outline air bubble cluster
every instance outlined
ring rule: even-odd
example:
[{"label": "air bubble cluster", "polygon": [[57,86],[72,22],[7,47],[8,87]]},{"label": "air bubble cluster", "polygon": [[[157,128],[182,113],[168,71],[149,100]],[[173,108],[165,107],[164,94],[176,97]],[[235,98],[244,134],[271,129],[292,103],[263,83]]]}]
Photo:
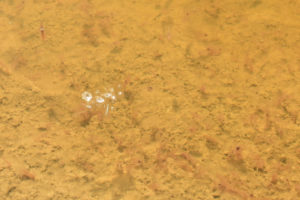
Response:
[{"label": "air bubble cluster", "polygon": [[83,101],[84,101],[85,106],[89,109],[97,108],[101,107],[104,108],[105,112],[105,116],[106,115],[111,111],[114,109],[114,104],[123,94],[122,90],[121,89],[121,85],[118,85],[116,89],[114,88],[108,88],[110,89],[104,88],[106,89],[102,92],[101,92],[98,90],[97,90],[93,93],[92,93],[88,91],[84,91],[81,96]]}]

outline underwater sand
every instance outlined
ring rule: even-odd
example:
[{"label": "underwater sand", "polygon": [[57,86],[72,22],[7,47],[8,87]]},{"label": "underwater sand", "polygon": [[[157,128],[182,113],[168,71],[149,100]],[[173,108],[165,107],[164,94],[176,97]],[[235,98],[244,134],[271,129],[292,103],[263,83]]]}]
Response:
[{"label": "underwater sand", "polygon": [[[300,85],[300,0],[250,0],[246,1],[232,0],[221,1],[213,0],[134,0],[130,1],[116,0],[28,0],[24,1],[1,0],[0,8],[0,200],[170,200],[300,200],[300,129],[299,109]],[[91,101],[82,99],[82,93],[87,94],[93,95]]]}]

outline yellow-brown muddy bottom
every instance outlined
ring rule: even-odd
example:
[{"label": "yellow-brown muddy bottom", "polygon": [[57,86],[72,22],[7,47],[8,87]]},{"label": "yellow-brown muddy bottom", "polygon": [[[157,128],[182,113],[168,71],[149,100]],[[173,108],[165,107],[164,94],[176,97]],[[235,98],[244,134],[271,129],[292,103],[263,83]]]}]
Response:
[{"label": "yellow-brown muddy bottom", "polygon": [[0,0],[0,200],[141,200],[145,199],[152,200],[295,200],[300,199],[300,121],[299,117],[300,77],[300,0],[250,0],[246,1],[232,0],[134,0],[130,1],[116,0],[30,0],[26,1]]}]

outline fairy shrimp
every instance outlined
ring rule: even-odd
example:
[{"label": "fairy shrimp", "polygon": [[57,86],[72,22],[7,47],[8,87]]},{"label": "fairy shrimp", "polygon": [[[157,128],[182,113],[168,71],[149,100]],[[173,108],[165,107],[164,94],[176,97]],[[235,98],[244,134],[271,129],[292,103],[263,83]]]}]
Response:
[{"label": "fairy shrimp", "polygon": [[40,26],[41,37],[44,41],[45,38],[45,30],[43,25]]}]

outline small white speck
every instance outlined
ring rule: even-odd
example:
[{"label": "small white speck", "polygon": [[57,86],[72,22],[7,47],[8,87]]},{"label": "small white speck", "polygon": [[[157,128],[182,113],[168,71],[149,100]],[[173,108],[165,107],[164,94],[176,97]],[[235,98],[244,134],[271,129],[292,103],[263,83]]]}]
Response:
[{"label": "small white speck", "polygon": [[82,99],[88,102],[91,101],[92,97],[92,94],[86,91],[82,93]]},{"label": "small white speck", "polygon": [[107,115],[109,110],[109,104],[107,104],[106,111],[105,110],[105,115]]},{"label": "small white speck", "polygon": [[110,93],[105,93],[102,95],[106,98],[108,98],[112,96],[112,94]]}]

